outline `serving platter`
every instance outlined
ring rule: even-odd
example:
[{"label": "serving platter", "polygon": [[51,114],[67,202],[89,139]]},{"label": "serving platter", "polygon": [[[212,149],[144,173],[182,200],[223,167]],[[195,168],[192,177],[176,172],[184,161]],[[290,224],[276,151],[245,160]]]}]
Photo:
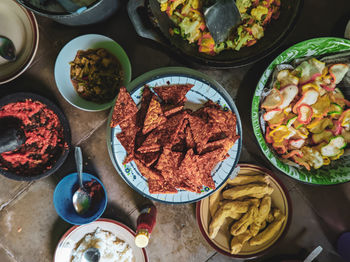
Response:
[{"label": "serving platter", "polygon": [[[236,132],[240,137],[229,151],[229,157],[220,163],[213,169],[212,174],[213,179],[217,188],[221,186],[228,178],[234,169],[239,159],[240,153],[242,146],[242,130],[240,118],[236,107],[231,97],[221,85],[204,74],[188,68],[176,67],[170,67],[166,68],[162,68],[151,71],[137,78],[126,86],[136,104],[140,105],[142,90],[145,85],[151,87],[169,84],[193,84],[194,86],[186,95],[187,101],[185,104],[185,108],[197,109],[203,105],[209,99],[218,104],[225,110],[231,110],[237,117]],[[122,163],[126,155],[126,151],[116,137],[121,131],[120,127],[110,128],[110,123],[112,114],[112,110],[109,117],[107,132],[107,145],[110,157],[117,171],[127,184],[142,195],[156,201],[172,204],[179,204],[195,202],[212,194],[216,190],[205,187],[201,190],[201,193],[195,193],[181,190],[174,194],[150,194],[148,188],[147,180],[142,176],[133,160],[124,166]]]},{"label": "serving platter", "polygon": [[100,219],[91,223],[79,226],[74,226],[67,231],[62,237],[58,243],[55,253],[54,258],[54,262],[70,262],[71,260],[72,252],[76,245],[86,234],[94,232],[98,228],[112,233],[120,239],[124,241],[132,248],[135,259],[135,262],[148,262],[148,257],[145,249],[143,247],[142,249],[137,247],[134,240],[135,236],[135,232],[125,225],[117,221],[110,219]]},{"label": "serving platter", "polygon": [[294,59],[313,56],[315,57],[329,54],[342,52],[350,50],[350,40],[331,37],[325,37],[307,40],[299,43],[289,48],[276,57],[267,68],[260,79],[256,88],[253,99],[251,112],[253,129],[255,136],[262,151],[269,161],[278,169],[287,175],[295,179],[306,183],[324,185],[338,184],[350,181],[350,156],[343,156],[339,159],[335,161],[332,161],[330,165],[324,166],[319,169],[308,171],[304,168],[300,168],[289,165],[283,162],[267,144],[264,137],[260,124],[259,110],[262,96],[266,90],[266,86],[272,74],[275,67],[280,64],[290,63]]}]

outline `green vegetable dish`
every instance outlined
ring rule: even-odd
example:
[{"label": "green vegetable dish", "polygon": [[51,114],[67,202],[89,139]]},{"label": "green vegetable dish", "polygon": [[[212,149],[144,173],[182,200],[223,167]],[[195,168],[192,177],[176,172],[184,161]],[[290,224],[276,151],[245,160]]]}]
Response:
[{"label": "green vegetable dish", "polygon": [[123,80],[124,76],[121,66],[117,58],[105,49],[100,47],[99,49],[79,50],[76,55],[74,61],[70,62],[71,67],[70,70],[70,75],[72,83],[77,93],[83,98],[87,100],[101,104],[109,102],[115,98],[119,90],[119,88]]},{"label": "green vegetable dish", "polygon": [[243,47],[248,47],[253,45],[264,36],[264,30],[271,20],[279,18],[279,11],[281,4],[281,0],[236,0],[236,4],[240,12],[242,20],[241,24],[231,32],[232,33],[226,41],[221,43],[215,43],[205,23],[203,12],[203,0],[158,0],[161,7],[161,11],[166,12],[169,17],[176,26],[168,31],[173,35],[179,35],[190,43],[194,43],[198,45],[200,52],[212,55],[217,54],[224,50],[234,50],[238,51]]}]

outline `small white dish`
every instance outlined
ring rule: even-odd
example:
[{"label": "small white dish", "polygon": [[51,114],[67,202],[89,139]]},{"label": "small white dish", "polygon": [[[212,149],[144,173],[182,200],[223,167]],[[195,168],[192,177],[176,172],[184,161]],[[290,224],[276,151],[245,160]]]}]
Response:
[{"label": "small white dish", "polygon": [[0,3],[0,35],[7,37],[14,43],[17,57],[15,61],[11,62],[0,57],[0,85],[8,82],[16,78],[24,72],[30,65],[36,54],[39,42],[39,31],[37,22],[34,14],[12,0],[2,0]]},{"label": "small white dish", "polygon": [[78,226],[74,226],[67,231],[62,237],[57,245],[54,257],[54,262],[70,262],[72,257],[72,252],[78,243],[86,234],[94,232],[98,227],[103,230],[111,232],[115,235],[120,239],[124,241],[130,246],[133,251],[135,262],[148,262],[147,252],[145,248],[138,248],[135,243],[135,232],[125,225],[121,223],[114,220],[108,219],[101,219],[84,225]]},{"label": "small white dish", "polygon": [[124,79],[121,85],[125,85],[131,81],[131,66],[127,55],[121,46],[112,39],[102,35],[94,34],[88,34],[76,38],[67,43],[60,52],[56,60],[54,72],[56,84],[62,96],[72,105],[82,110],[93,112],[94,111],[100,111],[105,110],[114,105],[114,100],[107,103],[100,104],[88,101],[79,96],[75,90],[70,77],[70,66],[69,62],[73,61],[79,49],[80,50],[84,50],[100,48],[104,48],[116,57],[120,63],[123,71],[124,71]]}]

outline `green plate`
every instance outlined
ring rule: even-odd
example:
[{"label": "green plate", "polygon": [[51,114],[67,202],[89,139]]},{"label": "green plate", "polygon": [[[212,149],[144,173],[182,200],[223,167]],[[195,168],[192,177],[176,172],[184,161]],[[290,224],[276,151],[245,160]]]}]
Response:
[{"label": "green plate", "polygon": [[289,176],[300,181],[312,184],[327,185],[343,183],[350,181],[350,156],[344,156],[328,165],[316,170],[307,171],[305,168],[299,168],[288,165],[282,162],[272,149],[270,149],[266,142],[260,126],[259,113],[259,108],[262,93],[275,67],[279,64],[288,63],[297,58],[322,55],[341,52],[350,50],[350,40],[330,37],[326,37],[324,38],[316,38],[301,42],[287,49],[272,61],[263,74],[259,81],[254,94],[252,105],[252,122],[254,133],[261,149],[270,162],[278,169]]}]

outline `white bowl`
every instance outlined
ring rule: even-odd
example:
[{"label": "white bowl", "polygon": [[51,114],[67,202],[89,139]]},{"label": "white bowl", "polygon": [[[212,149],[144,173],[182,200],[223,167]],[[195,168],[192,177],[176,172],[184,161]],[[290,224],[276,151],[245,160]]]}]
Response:
[{"label": "white bowl", "polygon": [[0,3],[0,35],[9,38],[14,43],[16,50],[16,60],[12,62],[8,61],[1,57],[0,58],[0,84],[6,83],[16,78],[24,72],[29,66],[33,60],[37,51],[39,40],[39,31],[37,22],[34,14],[12,0],[2,0]]},{"label": "white bowl", "polygon": [[107,103],[100,104],[88,101],[79,96],[75,90],[70,77],[70,67],[69,62],[73,61],[78,51],[79,50],[83,50],[100,48],[104,48],[116,57],[120,63],[123,71],[124,71],[124,79],[121,85],[126,85],[131,79],[131,66],[127,55],[121,46],[112,39],[102,35],[94,34],[88,34],[76,38],[67,43],[60,52],[56,60],[54,72],[56,84],[62,96],[72,105],[80,109],[87,111],[101,111],[107,109],[114,105],[114,100]]}]

